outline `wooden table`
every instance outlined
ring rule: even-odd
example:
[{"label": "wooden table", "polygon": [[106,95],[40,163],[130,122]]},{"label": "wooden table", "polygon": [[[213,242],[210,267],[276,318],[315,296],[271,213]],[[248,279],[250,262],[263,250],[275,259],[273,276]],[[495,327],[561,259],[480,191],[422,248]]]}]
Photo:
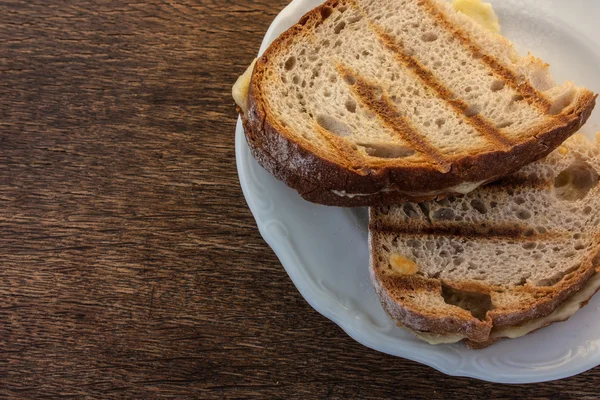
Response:
[{"label": "wooden table", "polygon": [[600,373],[597,369],[560,382],[522,386],[497,385],[442,375],[431,368],[373,351],[356,343],[304,301],[257,230],[239,187],[234,158],[235,109],[229,93],[232,84],[254,57],[266,29],[287,0],[113,1],[84,1],[10,0],[0,2],[0,396],[11,398],[240,398],[244,397],[353,398],[508,398],[530,396],[538,398],[597,397]]}]

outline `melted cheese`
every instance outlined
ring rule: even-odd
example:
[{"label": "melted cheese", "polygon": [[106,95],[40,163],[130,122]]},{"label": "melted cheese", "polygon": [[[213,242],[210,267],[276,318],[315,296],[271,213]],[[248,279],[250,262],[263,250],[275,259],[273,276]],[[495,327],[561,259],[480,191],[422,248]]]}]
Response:
[{"label": "melted cheese", "polygon": [[463,194],[467,194],[471,192],[483,184],[486,181],[481,181],[477,182],[466,182],[450,188],[449,191],[454,193]]},{"label": "melted cheese", "polygon": [[417,273],[419,269],[418,265],[413,261],[402,255],[398,253],[393,253],[390,257],[390,265],[394,273],[404,275],[413,275]]},{"label": "melted cheese", "polygon": [[514,338],[523,336],[533,331],[541,328],[554,322],[564,321],[576,313],[600,288],[600,273],[596,273],[580,290],[569,299],[562,304],[550,314],[544,317],[538,318],[520,326],[497,329],[492,332],[492,338],[503,338],[501,337]]},{"label": "melted cheese", "polygon": [[501,28],[499,20],[490,3],[485,3],[480,0],[453,0],[452,4],[455,10],[460,12],[466,15],[483,27],[488,30],[500,34]]},{"label": "melted cheese", "polygon": [[466,338],[465,336],[457,334],[453,335],[454,334],[448,335],[439,335],[430,333],[420,332],[410,330],[416,337],[433,345],[444,344],[449,344],[456,343]]},{"label": "melted cheese", "polygon": [[387,189],[383,189],[377,192],[365,194],[359,193],[349,193],[345,191],[331,190],[331,192],[337,196],[350,198],[368,196],[375,194],[380,193],[390,192],[391,190]]},{"label": "melted cheese", "polygon": [[474,190],[483,184],[486,181],[482,181],[478,182],[468,182],[460,184],[456,186],[441,190],[428,192],[404,192],[400,190],[393,190],[389,188],[384,188],[377,192],[364,194],[360,193],[349,193],[345,191],[341,191],[333,190],[331,192],[338,196],[351,198],[365,196],[370,196],[374,194],[390,192],[398,192],[412,196],[433,196],[443,194],[448,194],[452,193],[459,194],[466,194]]},{"label": "melted cheese", "polygon": [[240,108],[245,115],[247,111],[247,99],[252,72],[257,59],[255,58],[248,68],[246,70],[236,81],[232,88],[232,95],[235,102]]},{"label": "melted cheese", "polygon": [[[510,338],[518,338],[548,325],[552,323],[566,320],[575,314],[600,288],[600,273],[596,273],[579,291],[570,298],[564,302],[550,314],[544,317],[534,319],[522,325],[493,329],[491,336],[492,339]],[[418,338],[427,342],[433,345],[456,343],[466,338],[466,336],[458,334],[442,335],[424,332],[415,331],[407,329]]]}]

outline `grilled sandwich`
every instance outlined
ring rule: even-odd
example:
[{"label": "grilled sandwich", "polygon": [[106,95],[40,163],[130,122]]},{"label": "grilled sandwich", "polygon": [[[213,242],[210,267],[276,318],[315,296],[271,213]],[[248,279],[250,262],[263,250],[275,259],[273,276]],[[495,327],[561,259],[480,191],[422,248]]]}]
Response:
[{"label": "grilled sandwich", "polygon": [[466,193],[547,155],[584,124],[595,105],[595,94],[570,82],[557,85],[550,75],[547,64],[533,56],[519,57],[510,42],[498,34],[487,30],[442,0],[330,0],[308,13],[276,40],[239,81],[236,99],[250,150],[262,166],[313,203],[342,206],[389,205],[410,199],[420,201],[457,193]]},{"label": "grilled sandwich", "polygon": [[443,200],[370,208],[369,236],[371,257],[370,275],[384,308],[399,325],[410,330],[420,338],[433,343],[450,343],[462,341],[475,348],[485,347],[503,337],[518,337],[557,321],[565,320],[587,302],[600,286],[600,143],[593,144],[580,135],[574,135],[546,158],[529,165],[513,174],[461,197],[449,197]]}]

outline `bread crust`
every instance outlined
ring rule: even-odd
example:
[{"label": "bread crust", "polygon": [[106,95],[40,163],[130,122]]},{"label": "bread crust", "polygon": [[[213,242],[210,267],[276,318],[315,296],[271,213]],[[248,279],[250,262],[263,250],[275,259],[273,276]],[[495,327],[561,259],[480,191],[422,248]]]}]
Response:
[{"label": "bread crust", "polygon": [[[453,161],[449,172],[442,172],[430,164],[408,165],[400,162],[379,168],[354,168],[345,160],[328,159],[311,150],[309,143],[296,140],[293,134],[270,114],[261,93],[261,84],[270,58],[283,51],[292,37],[304,34],[321,21],[322,10],[327,7],[334,7],[339,1],[330,0],[306,14],[300,21],[285,32],[270,46],[254,67],[248,95],[248,113],[243,117],[245,134],[253,155],[264,168],[298,192],[308,201],[327,205],[348,207],[389,205],[404,201],[421,201],[437,197],[422,195],[429,192],[445,193],[451,188],[466,182],[490,181],[513,172],[525,165],[544,157],[579,129],[588,119],[595,105],[596,94],[586,91],[577,98],[570,113],[554,119],[551,124],[528,134],[529,140],[515,145],[507,151],[495,150],[463,157]],[[352,197],[338,196],[334,191],[361,195]]]},{"label": "bread crust", "polygon": [[[502,339],[505,339],[502,337],[497,338],[491,338],[487,340],[482,342],[478,342],[471,340],[467,339],[463,340],[466,346],[470,348],[475,350],[482,349],[488,347],[493,344]],[[538,328],[527,333],[530,334],[555,323],[567,321],[571,316],[570,316],[563,319],[550,322],[543,325]],[[586,306],[591,299],[598,291],[597,289],[590,297],[581,303],[581,307]],[[599,273],[596,269],[595,273]],[[567,297],[565,301],[569,298]]]}]

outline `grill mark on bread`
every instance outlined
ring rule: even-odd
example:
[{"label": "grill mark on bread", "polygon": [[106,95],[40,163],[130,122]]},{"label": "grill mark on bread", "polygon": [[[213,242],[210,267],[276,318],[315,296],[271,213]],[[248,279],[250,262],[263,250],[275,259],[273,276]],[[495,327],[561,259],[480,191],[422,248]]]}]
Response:
[{"label": "grill mark on bread", "polygon": [[[455,36],[465,48],[469,50],[475,57],[480,57],[490,70],[521,95],[527,101],[547,114],[553,104],[547,99],[525,79],[521,83],[518,76],[493,57],[488,55],[475,43],[458,27],[446,17],[447,16],[429,1],[431,0],[422,0],[423,8],[444,28]],[[564,122],[569,120],[563,115],[559,114],[554,116]]]},{"label": "grill mark on bread", "polygon": [[481,115],[475,115],[468,118],[465,114],[469,108],[469,104],[461,100],[451,90],[446,87],[426,68],[413,57],[407,54],[401,45],[390,35],[384,32],[380,28],[373,24],[369,24],[379,39],[389,51],[391,51],[396,59],[402,63],[407,69],[411,71],[427,86],[436,92],[439,97],[451,106],[460,117],[466,122],[475,128],[478,132],[497,145],[503,150],[509,150],[514,143],[500,132],[501,131],[491,122]]},{"label": "grill mark on bread", "polygon": [[436,224],[436,226],[424,225],[412,225],[406,224],[402,225],[386,222],[378,221],[374,221],[369,224],[372,231],[397,235],[417,236],[436,235],[434,236],[457,237],[484,240],[504,239],[518,241],[531,241],[546,240],[568,236],[558,232],[547,232],[543,234],[539,234],[531,227],[524,225],[509,224],[505,225],[477,226],[461,223],[448,222],[443,224]]},{"label": "grill mark on bread", "polygon": [[334,151],[336,156],[340,158],[347,165],[354,169],[364,164],[364,157],[360,156],[360,153],[353,150],[349,142],[342,138],[335,136],[322,127],[315,121],[314,124],[314,129],[318,131],[322,137]]},{"label": "grill mark on bread", "polygon": [[379,87],[371,84],[343,65],[337,64],[337,70],[345,80],[351,79],[355,82],[350,86],[353,92],[362,103],[379,117],[382,122],[403,140],[434,163],[437,170],[444,173],[449,171],[451,167],[451,163],[446,159],[440,151],[436,148],[413,127],[408,119],[402,116]]}]

